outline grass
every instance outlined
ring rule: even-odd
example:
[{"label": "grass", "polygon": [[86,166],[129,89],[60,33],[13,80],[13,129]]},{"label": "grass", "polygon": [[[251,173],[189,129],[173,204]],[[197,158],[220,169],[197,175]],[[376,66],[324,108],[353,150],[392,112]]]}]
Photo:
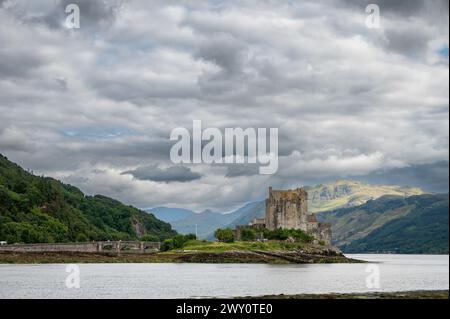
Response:
[{"label": "grass", "polygon": [[281,241],[253,242],[248,242],[240,241],[231,243],[215,242],[193,240],[187,242],[182,250],[188,251],[211,252],[218,252],[241,251],[253,251],[257,250],[264,251],[285,251],[290,250],[301,249],[307,247],[307,245],[303,243],[289,243]]}]

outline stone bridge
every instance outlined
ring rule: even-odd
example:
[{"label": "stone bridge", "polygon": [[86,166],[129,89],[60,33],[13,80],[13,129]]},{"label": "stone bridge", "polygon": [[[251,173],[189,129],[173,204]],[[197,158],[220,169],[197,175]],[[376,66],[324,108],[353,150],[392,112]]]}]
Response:
[{"label": "stone bridge", "polygon": [[160,248],[160,242],[125,241],[103,241],[99,242],[69,243],[51,243],[29,244],[14,244],[0,245],[0,252],[73,252],[96,253],[145,253],[158,251]]}]

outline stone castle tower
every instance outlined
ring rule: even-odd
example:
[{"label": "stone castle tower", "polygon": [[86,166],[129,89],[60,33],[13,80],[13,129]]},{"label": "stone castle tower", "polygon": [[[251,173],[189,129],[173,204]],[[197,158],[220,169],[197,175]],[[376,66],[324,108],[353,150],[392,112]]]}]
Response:
[{"label": "stone castle tower", "polygon": [[281,228],[286,229],[299,229],[307,231],[308,215],[308,193],[302,188],[298,188],[294,190],[272,190],[271,186],[269,189],[269,197],[266,201],[266,209],[265,224],[267,229],[274,230]]},{"label": "stone castle tower", "polygon": [[318,222],[315,215],[308,213],[308,194],[304,188],[298,188],[294,190],[274,190],[269,186],[269,196],[266,200],[266,210],[264,222],[264,226],[270,230],[275,230],[280,228],[285,229],[299,229],[313,235],[318,239],[323,241],[328,244],[331,244],[331,224],[319,223]]}]

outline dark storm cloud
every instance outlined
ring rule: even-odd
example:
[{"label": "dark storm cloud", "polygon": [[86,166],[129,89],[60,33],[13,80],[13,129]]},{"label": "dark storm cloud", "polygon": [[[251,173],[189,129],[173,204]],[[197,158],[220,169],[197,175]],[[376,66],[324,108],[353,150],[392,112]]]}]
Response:
[{"label": "dark storm cloud", "polygon": [[206,40],[201,46],[199,50],[195,55],[197,57],[213,63],[220,67],[225,73],[232,74],[241,73],[246,57],[247,49],[246,45],[229,34],[221,34],[219,33],[210,39]]},{"label": "dark storm cloud", "polygon": [[165,168],[160,168],[156,165],[147,166],[139,167],[137,169],[123,172],[120,174],[125,175],[131,175],[138,180],[160,182],[170,183],[171,182],[188,182],[200,179],[201,175],[195,172],[192,172],[190,168],[182,166],[173,166]]},{"label": "dark storm cloud", "polygon": [[434,163],[418,165],[414,165],[402,168],[378,170],[367,175],[368,176],[355,177],[357,179],[377,184],[391,184],[405,186],[414,186],[419,187],[428,192],[436,192],[445,193],[449,192],[449,161],[442,161]]},{"label": "dark storm cloud", "polygon": [[448,13],[449,5],[449,0],[394,0],[396,1],[389,0],[379,0],[374,2],[380,6],[382,10],[401,16],[418,16],[435,15],[440,16],[443,14]]},{"label": "dark storm cloud", "polygon": [[428,33],[424,30],[418,29],[412,29],[400,30],[394,27],[386,30],[385,34],[388,41],[386,45],[388,49],[405,55],[414,56],[422,56],[425,52],[427,48],[428,42],[432,39],[432,35]]},{"label": "dark storm cloud", "polygon": [[313,174],[301,178],[301,183],[295,176],[292,180],[287,178],[280,180],[274,179],[273,185],[282,188],[292,188],[299,184],[309,186],[331,182],[344,178],[347,178],[377,185],[394,185],[408,187],[420,187],[424,192],[445,193],[449,192],[449,161],[433,162],[435,163],[413,165],[400,168],[385,168],[376,170],[368,174],[362,175],[356,175],[349,177],[349,175],[331,174],[327,176],[314,176]]},{"label": "dark storm cloud", "polygon": [[225,177],[230,177],[253,176],[259,174],[259,165],[255,164],[235,164],[231,165],[227,165],[227,171],[225,175]]},{"label": "dark storm cloud", "polygon": [[0,78],[21,77],[25,77],[31,73],[32,71],[45,63],[44,59],[36,54],[29,50],[18,50],[14,52],[9,51],[5,46],[0,49]]}]

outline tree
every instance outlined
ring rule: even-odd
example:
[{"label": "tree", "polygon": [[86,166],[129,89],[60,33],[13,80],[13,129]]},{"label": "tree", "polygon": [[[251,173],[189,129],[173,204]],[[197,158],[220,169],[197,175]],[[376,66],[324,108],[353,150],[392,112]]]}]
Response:
[{"label": "tree", "polygon": [[172,239],[168,239],[164,241],[161,246],[161,251],[168,251],[174,249],[173,239],[172,241]]},{"label": "tree", "polygon": [[185,235],[186,242],[187,241],[192,240],[196,240],[197,238],[198,237],[194,234],[189,234]]},{"label": "tree", "polygon": [[175,249],[180,249],[184,247],[187,242],[191,240],[195,240],[196,235],[192,234],[184,235],[179,234],[169,239],[165,240],[162,244],[161,247],[161,251],[167,251]]},{"label": "tree", "polygon": [[143,235],[140,239],[141,241],[152,242],[158,242],[160,241],[158,236],[149,234],[147,234]]},{"label": "tree", "polygon": [[215,232],[215,237],[221,242],[230,243],[234,242],[234,234],[232,230],[228,228],[224,229],[217,229]]},{"label": "tree", "polygon": [[244,241],[254,241],[256,238],[256,232],[254,229],[250,228],[243,228],[241,232],[241,239]]},{"label": "tree", "polygon": [[[138,209],[101,195],[91,196],[86,196],[76,187],[62,183],[57,180],[33,175],[8,160],[0,154],[0,240],[5,240],[12,243],[19,242],[26,243],[87,241],[98,240],[130,240],[161,241],[172,237],[177,234],[168,223],[159,220],[154,216]],[[135,225],[141,226],[150,237],[139,238],[139,234],[135,230]]]}]

